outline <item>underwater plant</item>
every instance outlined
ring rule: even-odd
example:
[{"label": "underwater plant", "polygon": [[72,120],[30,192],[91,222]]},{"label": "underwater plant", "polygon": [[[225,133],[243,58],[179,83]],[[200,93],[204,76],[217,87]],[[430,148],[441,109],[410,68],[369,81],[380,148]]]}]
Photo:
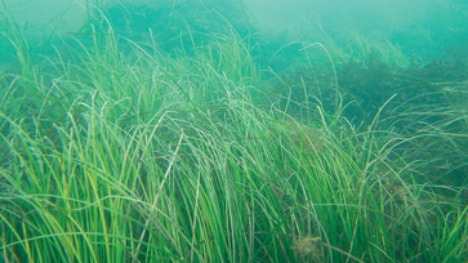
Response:
[{"label": "underwater plant", "polygon": [[[121,38],[105,19],[103,24],[90,26],[97,33],[82,37],[86,41],[68,40],[55,48],[55,53],[38,56],[24,47],[20,33],[13,41],[19,61],[13,70],[0,70],[0,258],[6,262],[167,262],[180,261],[203,262],[463,262],[467,259],[466,178],[455,184],[447,178],[436,181],[428,168],[435,167],[436,174],[443,169],[438,150],[457,156],[446,168],[462,175],[466,162],[466,113],[455,98],[467,93],[464,81],[437,86],[447,98],[441,105],[422,98],[408,98],[407,104],[392,104],[393,100],[384,100],[370,120],[365,116],[349,117],[346,112],[351,103],[344,92],[354,93],[350,85],[342,85],[340,68],[332,63],[330,53],[321,45],[320,65],[329,65],[325,70],[313,65],[314,59],[306,61],[309,70],[289,75],[275,72],[267,74],[255,54],[261,54],[262,50],[231,28],[224,33],[200,34],[204,43],[176,53],[165,51],[150,34],[145,42]],[[426,116],[427,108],[432,108],[433,116]],[[413,107],[411,99],[418,100],[418,108]],[[273,87],[276,93],[267,92]]]}]

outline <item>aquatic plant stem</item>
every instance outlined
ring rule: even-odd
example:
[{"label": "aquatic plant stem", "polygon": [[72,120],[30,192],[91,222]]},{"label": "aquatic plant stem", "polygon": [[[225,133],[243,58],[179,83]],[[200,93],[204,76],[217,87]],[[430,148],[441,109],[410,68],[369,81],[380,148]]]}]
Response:
[{"label": "aquatic plant stem", "polygon": [[135,252],[133,255],[134,262],[136,260],[146,234],[151,218],[153,212],[158,202],[161,193],[164,187],[166,181],[169,176],[171,171],[174,164],[184,137],[184,133],[182,132],[179,138],[179,140],[175,150],[164,175],[164,177],[159,187],[158,192],[149,211],[147,220],[145,222],[143,230],[139,239],[139,243],[136,248]]}]

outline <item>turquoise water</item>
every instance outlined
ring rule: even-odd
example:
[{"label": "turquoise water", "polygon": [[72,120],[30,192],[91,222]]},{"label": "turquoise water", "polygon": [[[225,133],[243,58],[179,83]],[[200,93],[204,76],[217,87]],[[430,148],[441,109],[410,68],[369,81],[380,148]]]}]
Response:
[{"label": "turquoise water", "polygon": [[[20,1],[3,1],[10,20],[16,22],[32,53],[33,60],[41,55],[54,55],[56,46],[60,50],[75,44],[76,40],[91,44],[93,36],[105,36],[114,32],[123,47],[128,45],[127,39],[143,45],[151,38],[162,51],[175,55],[189,52],[194,47],[208,45],[213,34],[228,34],[232,31],[239,35],[245,43],[252,47],[251,53],[255,57],[266,78],[270,76],[269,68],[276,72],[285,72],[289,69],[303,66],[310,59],[325,71],[330,70],[329,59],[323,50],[318,50],[314,44],[323,45],[342,74],[354,74],[371,59],[371,64],[381,62],[398,71],[402,68],[427,68],[443,65],[434,75],[428,71],[420,74],[429,74],[432,81],[462,80],[466,78],[465,71],[468,49],[468,4],[460,0],[402,1],[383,1],[357,0],[344,3],[340,1],[301,1],[264,0],[248,1],[233,0],[219,1],[210,0],[158,1],[65,1],[26,0]],[[4,67],[15,62],[16,52],[4,36],[0,41],[2,47],[0,64]],[[382,82],[378,89],[386,94],[378,95],[375,107],[394,92]],[[13,28],[3,21],[2,34],[11,37]],[[353,78],[338,76],[344,85]],[[400,73],[397,79],[401,79],[412,72]],[[108,26],[112,27],[111,33]]]},{"label": "turquoise water", "polygon": [[[21,25],[27,37],[47,46],[54,37],[64,38],[90,33],[86,23],[99,21],[101,15],[106,15],[116,32],[121,36],[130,37],[135,40],[144,39],[151,29],[160,45],[175,48],[189,31],[193,32],[196,38],[202,38],[197,34],[223,31],[229,23],[241,36],[253,38],[260,42],[274,43],[273,48],[277,48],[290,43],[306,43],[320,42],[329,46],[334,45],[348,52],[353,52],[355,48],[379,48],[371,46],[386,44],[398,49],[409,59],[428,61],[449,54],[465,54],[468,40],[467,5],[464,1],[458,0],[444,1],[440,0],[422,1],[383,1],[358,0],[345,2],[339,1],[303,1],[299,0],[287,1],[280,0],[268,1],[262,0],[250,1],[230,0],[222,1],[200,0],[170,1],[103,1],[91,0],[76,1],[66,0],[62,1],[26,0],[19,1],[5,0],[4,5],[13,18]],[[369,47],[352,46],[365,44]],[[8,32],[4,25],[3,31]]]}]

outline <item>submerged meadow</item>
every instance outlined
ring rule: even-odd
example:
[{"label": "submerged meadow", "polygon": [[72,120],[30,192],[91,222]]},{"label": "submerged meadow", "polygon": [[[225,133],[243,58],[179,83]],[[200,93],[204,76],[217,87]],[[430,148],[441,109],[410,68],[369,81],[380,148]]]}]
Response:
[{"label": "submerged meadow", "polygon": [[11,19],[4,22],[9,31],[0,39],[14,61],[0,65],[0,256],[4,262],[394,262],[466,262],[468,255],[468,105],[468,60],[452,55],[418,64],[410,61],[395,48],[386,44],[372,45],[364,39],[356,41],[360,54],[354,54],[330,44],[304,42],[271,49],[275,42],[265,43],[242,28],[233,26],[217,13],[209,18],[222,20],[219,30],[204,32],[202,26],[175,37],[173,27],[161,32],[148,31],[139,39],[116,34],[124,26],[102,14],[81,34],[58,40],[42,53],[35,52],[35,45]]}]

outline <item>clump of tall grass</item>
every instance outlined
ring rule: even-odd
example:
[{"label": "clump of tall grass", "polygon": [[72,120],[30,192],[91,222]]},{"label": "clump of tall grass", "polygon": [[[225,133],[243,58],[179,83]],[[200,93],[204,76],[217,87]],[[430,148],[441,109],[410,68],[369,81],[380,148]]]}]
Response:
[{"label": "clump of tall grass", "polygon": [[[296,101],[286,96],[286,104],[304,108],[310,115],[300,118],[276,104],[261,108],[252,101],[263,83],[248,46],[235,34],[210,37],[211,44],[198,49],[189,56],[170,57],[159,51],[156,45],[144,46],[128,41],[134,52],[122,53],[110,29],[110,34],[95,37],[93,46],[82,45],[75,55],[67,58],[57,48],[57,55],[46,60],[47,67],[26,64],[35,74],[15,73],[1,77],[4,90],[0,114],[0,220],[1,232],[0,255],[5,262],[43,261],[48,262],[120,262],[203,261],[212,262],[282,261],[352,262],[387,261],[462,262],[466,257],[466,208],[442,198],[425,185],[413,182],[412,164],[401,155],[392,155],[399,141],[391,136],[381,136],[375,125],[367,130],[358,130],[343,117],[339,108],[332,112],[318,103]],[[37,90],[42,91],[32,99],[29,94]],[[450,189],[460,194],[462,190]]]}]

